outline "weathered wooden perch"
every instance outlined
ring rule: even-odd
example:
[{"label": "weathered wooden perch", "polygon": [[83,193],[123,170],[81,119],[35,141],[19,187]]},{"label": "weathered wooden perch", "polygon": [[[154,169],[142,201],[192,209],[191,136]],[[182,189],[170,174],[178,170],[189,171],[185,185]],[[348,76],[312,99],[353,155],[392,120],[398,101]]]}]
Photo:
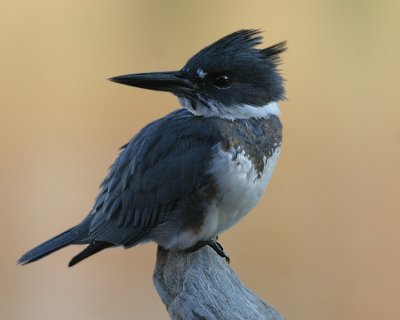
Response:
[{"label": "weathered wooden perch", "polygon": [[223,258],[219,257],[210,247],[206,246],[193,253],[174,251],[168,251],[158,247],[156,267],[153,276],[154,284],[163,302],[167,308],[170,318],[174,320],[189,319],[239,319],[248,320],[252,319],[283,320],[282,316],[275,310],[260,299],[242,284],[236,275]]}]

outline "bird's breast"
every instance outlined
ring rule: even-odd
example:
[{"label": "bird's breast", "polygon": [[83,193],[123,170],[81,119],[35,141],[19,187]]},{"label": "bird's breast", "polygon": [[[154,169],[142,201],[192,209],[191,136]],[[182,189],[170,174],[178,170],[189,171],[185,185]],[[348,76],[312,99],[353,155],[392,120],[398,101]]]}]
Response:
[{"label": "bird's breast", "polygon": [[209,173],[216,183],[218,191],[218,196],[208,206],[205,213],[203,225],[201,231],[203,238],[208,238],[216,235],[227,229],[237,222],[257,204],[265,190],[271,177],[274,168],[279,155],[279,146],[275,145],[273,151],[267,150],[260,155],[263,163],[262,167],[243,150],[239,147],[225,149],[218,145],[215,151],[214,156],[209,169]]}]

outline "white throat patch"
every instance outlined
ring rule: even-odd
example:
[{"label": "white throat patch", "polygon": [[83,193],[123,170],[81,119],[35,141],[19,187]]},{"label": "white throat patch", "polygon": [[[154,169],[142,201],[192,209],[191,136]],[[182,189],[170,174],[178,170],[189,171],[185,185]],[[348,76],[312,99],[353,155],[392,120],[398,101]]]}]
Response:
[{"label": "white throat patch", "polygon": [[273,115],[280,116],[280,111],[279,106],[277,102],[271,102],[261,107],[257,107],[245,104],[239,105],[227,106],[222,104],[215,101],[207,101],[206,105],[205,103],[198,102],[195,110],[190,101],[186,98],[182,97],[178,97],[181,106],[189,111],[193,114],[197,116],[212,117],[218,117],[230,120],[240,119],[259,118],[267,118]]}]

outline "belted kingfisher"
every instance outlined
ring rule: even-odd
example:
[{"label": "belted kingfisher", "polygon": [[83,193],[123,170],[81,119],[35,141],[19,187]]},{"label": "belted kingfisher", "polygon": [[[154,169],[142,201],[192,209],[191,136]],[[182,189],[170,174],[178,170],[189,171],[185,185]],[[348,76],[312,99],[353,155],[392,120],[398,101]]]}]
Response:
[{"label": "belted kingfisher", "polygon": [[279,117],[278,101],[285,98],[283,79],[278,70],[280,55],[286,48],[285,41],[264,49],[255,47],[263,42],[259,30],[240,30],[229,35],[204,48],[190,59],[180,71],[133,74],[114,77],[111,81],[131,86],[174,93],[179,100],[181,108],[147,125],[124,146],[103,182],[92,209],[83,221],[76,226],[47,241],[26,253],[18,260],[18,264],[26,264],[42,258],[55,251],[72,244],[87,244],[86,248],[70,261],[69,267],[106,248],[120,246],[128,248],[147,241],[153,241],[165,249],[178,250],[192,250],[206,244],[210,245],[222,256],[227,257],[215,239],[219,234],[236,223],[258,203],[271,177],[280,151],[282,126]]}]

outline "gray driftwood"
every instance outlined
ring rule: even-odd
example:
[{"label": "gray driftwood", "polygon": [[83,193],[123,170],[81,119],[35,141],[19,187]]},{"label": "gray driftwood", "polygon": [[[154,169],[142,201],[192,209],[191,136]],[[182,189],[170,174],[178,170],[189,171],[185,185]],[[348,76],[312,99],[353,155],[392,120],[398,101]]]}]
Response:
[{"label": "gray driftwood", "polygon": [[158,247],[156,266],[153,277],[154,284],[163,302],[166,306],[171,319],[224,319],[240,319],[247,320],[252,319],[283,320],[282,316],[270,306],[265,303],[241,283],[237,276],[224,259],[219,256],[207,246],[193,253],[170,251]]}]

